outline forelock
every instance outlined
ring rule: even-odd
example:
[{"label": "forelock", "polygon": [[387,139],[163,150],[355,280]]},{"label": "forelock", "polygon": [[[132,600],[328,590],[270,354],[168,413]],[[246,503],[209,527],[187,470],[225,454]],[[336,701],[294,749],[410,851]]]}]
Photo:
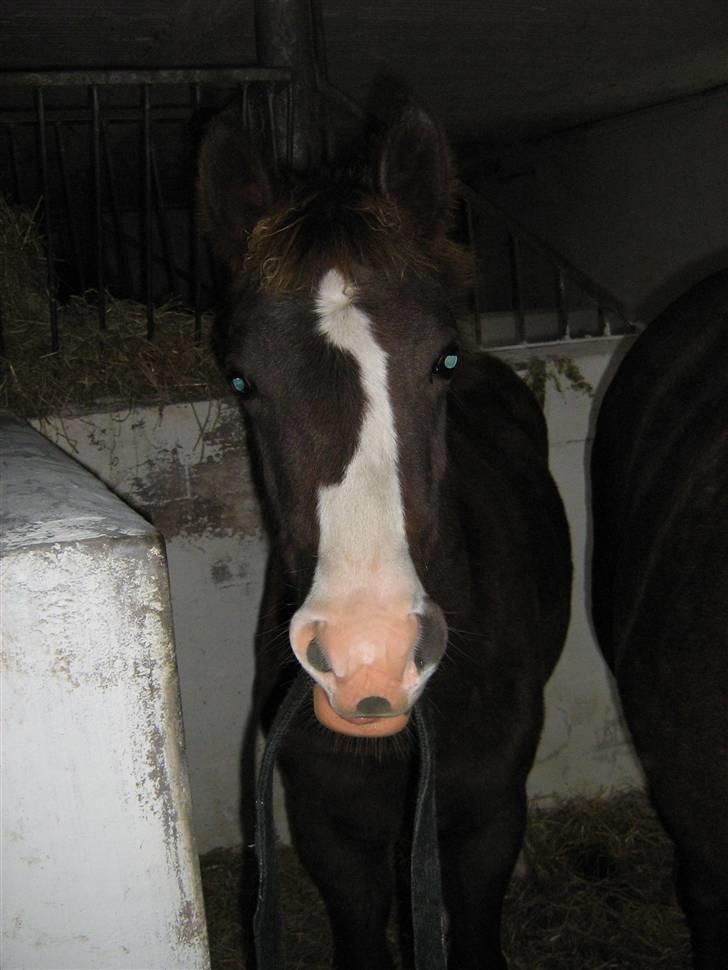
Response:
[{"label": "forelock", "polygon": [[406,275],[423,276],[436,273],[456,262],[460,255],[454,245],[443,240],[437,248],[424,246],[410,235],[401,220],[396,206],[385,198],[361,186],[331,183],[318,187],[304,186],[294,190],[284,203],[280,203],[256,225],[248,241],[246,275],[259,288],[283,291],[312,291],[327,271],[334,269],[348,282],[355,282],[359,270],[364,269],[390,280],[398,280]]}]

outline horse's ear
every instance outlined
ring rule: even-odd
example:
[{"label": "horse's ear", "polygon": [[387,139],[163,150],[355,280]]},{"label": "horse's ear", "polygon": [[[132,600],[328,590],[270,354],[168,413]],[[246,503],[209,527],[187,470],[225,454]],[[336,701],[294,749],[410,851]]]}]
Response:
[{"label": "horse's ear", "polygon": [[218,257],[229,266],[234,273],[241,269],[246,254],[248,237],[259,220],[271,207],[273,200],[272,185],[261,157],[245,135],[238,121],[229,115],[220,115],[211,122],[202,145],[199,158],[197,187],[199,219],[202,231],[210,240]]},{"label": "horse's ear", "polygon": [[434,240],[446,233],[449,227],[454,175],[448,145],[443,131],[424,111],[409,105],[402,113],[398,121],[390,130],[383,145],[379,165],[380,186],[385,195],[395,203],[403,220],[420,239]]}]

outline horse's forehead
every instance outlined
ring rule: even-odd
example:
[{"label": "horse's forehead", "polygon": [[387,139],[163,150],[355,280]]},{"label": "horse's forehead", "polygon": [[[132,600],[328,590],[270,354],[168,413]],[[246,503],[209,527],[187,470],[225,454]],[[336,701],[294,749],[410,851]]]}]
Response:
[{"label": "horse's forehead", "polygon": [[324,272],[305,292],[277,294],[260,293],[252,309],[243,307],[240,313],[240,343],[244,351],[257,357],[259,365],[270,363],[273,368],[281,365],[302,371],[311,366],[325,365],[330,380],[351,380],[351,373],[348,368],[326,366],[334,362],[338,351],[356,359],[364,341],[381,343],[383,318],[376,319],[363,305],[362,300],[369,292],[350,282],[336,268]]},{"label": "horse's forehead", "polygon": [[369,276],[363,283],[347,284],[335,270],[323,276],[317,291],[317,308],[331,313],[345,309],[350,304],[357,308],[359,321],[365,324],[373,340],[390,356],[408,359],[420,348],[429,347],[439,339],[443,331],[452,329],[452,321],[448,306],[437,286],[427,279],[393,281]]},{"label": "horse's forehead", "polygon": [[[238,351],[241,361],[251,360],[268,375],[278,375],[282,381],[309,376],[318,382],[317,393],[326,396],[362,377],[375,347],[384,353],[387,370],[407,360],[415,374],[428,362],[419,359],[435,351],[445,332],[451,329],[445,306],[424,282],[419,287],[401,281],[399,286],[369,274],[353,283],[336,268],[326,270],[303,293],[258,293],[252,307],[241,307],[241,342],[232,349]],[[341,361],[342,357],[356,365],[352,368]],[[406,379],[407,368],[397,378]]]}]

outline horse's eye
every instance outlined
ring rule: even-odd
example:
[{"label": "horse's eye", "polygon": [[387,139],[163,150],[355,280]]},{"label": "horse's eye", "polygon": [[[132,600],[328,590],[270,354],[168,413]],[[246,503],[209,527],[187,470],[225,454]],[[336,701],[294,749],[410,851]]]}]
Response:
[{"label": "horse's eye", "polygon": [[448,379],[453,375],[459,361],[459,349],[456,343],[450,343],[443,351],[437,359],[432,368],[432,374],[441,378]]},{"label": "horse's eye", "polygon": [[254,386],[251,381],[250,381],[240,373],[232,373],[228,375],[229,383],[233,390],[242,398],[247,398],[251,396],[254,391]]}]

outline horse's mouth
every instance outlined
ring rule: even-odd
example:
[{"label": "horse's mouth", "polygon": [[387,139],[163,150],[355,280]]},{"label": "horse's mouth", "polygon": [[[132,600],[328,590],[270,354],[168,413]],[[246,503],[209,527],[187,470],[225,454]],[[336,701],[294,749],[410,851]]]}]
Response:
[{"label": "horse's mouth", "polygon": [[319,722],[325,727],[335,732],[352,736],[367,737],[382,737],[394,735],[402,730],[407,726],[409,719],[409,712],[383,717],[359,716],[350,717],[342,716],[334,710],[325,691],[318,684],[313,687],[314,711]]}]

